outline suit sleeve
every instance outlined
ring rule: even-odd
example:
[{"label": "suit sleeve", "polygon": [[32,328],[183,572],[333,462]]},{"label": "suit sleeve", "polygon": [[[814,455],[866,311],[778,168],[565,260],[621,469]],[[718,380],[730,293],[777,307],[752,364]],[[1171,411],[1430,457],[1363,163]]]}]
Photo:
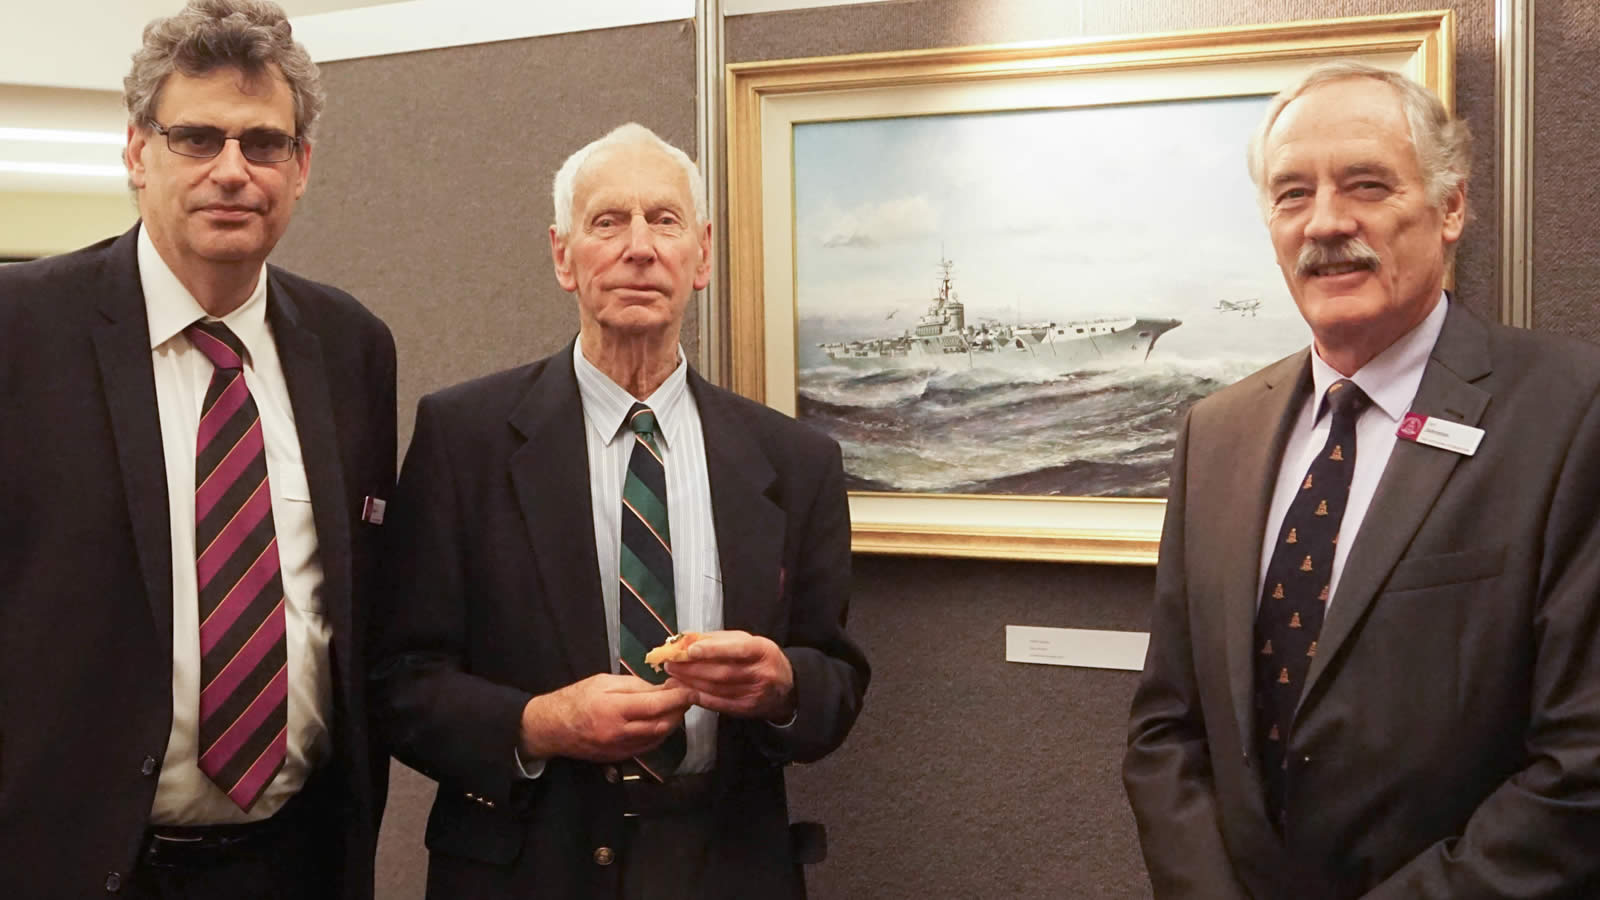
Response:
[{"label": "suit sleeve", "polygon": [[1527,898],[1593,896],[1600,885],[1600,651],[1600,520],[1594,506],[1600,487],[1600,396],[1594,396],[1565,458],[1547,518],[1535,623],[1536,651],[1527,733],[1527,766],[1502,783],[1471,815],[1461,835],[1435,843],[1366,895],[1371,900],[1439,900],[1468,897]]},{"label": "suit sleeve", "polygon": [[1193,660],[1185,564],[1185,478],[1190,420],[1186,421],[1180,433],[1172,469],[1171,486],[1160,547],[1152,631],[1144,670],[1133,702],[1128,743],[1123,768],[1124,782],[1139,829],[1144,856],[1157,900],[1223,900],[1250,896],[1236,878],[1222,838],[1203,712]]},{"label": "suit sleeve", "polygon": [[840,449],[830,441],[828,454],[821,456],[816,490],[802,521],[795,565],[784,575],[791,598],[789,630],[783,649],[793,668],[797,703],[796,716],[789,727],[762,726],[761,748],[774,762],[813,762],[840,746],[856,720],[870,677],[870,668],[862,650],[845,632],[851,579],[850,522]]},{"label": "suit sleeve", "polygon": [[470,674],[464,667],[468,626],[462,536],[471,533],[455,484],[456,467],[449,458],[447,435],[451,430],[426,397],[419,405],[414,437],[386,518],[389,537],[385,552],[388,590],[379,625],[378,660],[372,676],[380,729],[396,757],[434,780],[449,780],[491,799],[506,800],[514,781],[520,781],[513,752],[518,743],[522,711],[532,694]]}]

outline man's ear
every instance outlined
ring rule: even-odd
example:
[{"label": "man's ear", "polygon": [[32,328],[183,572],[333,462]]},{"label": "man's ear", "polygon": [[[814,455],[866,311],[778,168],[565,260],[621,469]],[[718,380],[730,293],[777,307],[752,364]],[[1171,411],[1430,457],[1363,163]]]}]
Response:
[{"label": "man's ear", "polygon": [[142,155],[147,143],[147,133],[130,122],[127,131],[127,138],[123,151],[123,161],[129,177],[129,183],[136,189],[142,189],[145,185],[145,168]]},{"label": "man's ear", "polygon": [[1446,196],[1441,206],[1443,238],[1447,244],[1454,244],[1462,235],[1467,218],[1467,186],[1464,181]]},{"label": "man's ear", "polygon": [[558,236],[555,225],[551,225],[549,231],[552,259],[558,282],[565,291],[574,292],[577,287],[576,279],[573,275],[570,262],[570,251],[565,238]]},{"label": "man's ear", "polygon": [[712,225],[708,221],[702,228],[698,241],[701,253],[701,259],[695,273],[694,290],[702,290],[709,284],[712,270]]},{"label": "man's ear", "polygon": [[296,200],[303,196],[309,181],[311,171],[312,151],[312,144],[308,141],[303,141],[298,152],[299,171],[295,191]]}]

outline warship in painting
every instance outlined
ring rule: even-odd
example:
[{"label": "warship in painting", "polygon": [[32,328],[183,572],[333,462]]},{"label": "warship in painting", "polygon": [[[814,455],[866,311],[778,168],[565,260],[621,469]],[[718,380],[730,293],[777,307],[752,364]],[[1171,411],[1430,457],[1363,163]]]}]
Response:
[{"label": "warship in painting", "polygon": [[1103,368],[1145,361],[1160,336],[1182,324],[1180,319],[1131,316],[1017,324],[985,320],[976,325],[966,323],[965,309],[952,287],[952,261],[940,260],[941,279],[938,293],[914,326],[897,336],[822,343],[818,345],[832,363],[855,368],[929,368],[962,370],[976,368],[1030,368],[1061,372],[1084,368]]}]

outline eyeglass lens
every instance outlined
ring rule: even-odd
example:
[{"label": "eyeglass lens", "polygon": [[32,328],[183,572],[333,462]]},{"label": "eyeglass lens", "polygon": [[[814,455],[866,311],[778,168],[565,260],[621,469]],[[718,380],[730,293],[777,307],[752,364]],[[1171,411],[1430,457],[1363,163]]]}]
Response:
[{"label": "eyeglass lens", "polygon": [[[200,158],[217,157],[229,138],[222,130],[208,126],[190,126],[176,125],[169,128],[167,134],[169,148],[178,154]],[[271,129],[253,129],[238,136],[241,153],[248,160],[255,162],[284,162],[294,157],[295,140],[291,135]]]}]

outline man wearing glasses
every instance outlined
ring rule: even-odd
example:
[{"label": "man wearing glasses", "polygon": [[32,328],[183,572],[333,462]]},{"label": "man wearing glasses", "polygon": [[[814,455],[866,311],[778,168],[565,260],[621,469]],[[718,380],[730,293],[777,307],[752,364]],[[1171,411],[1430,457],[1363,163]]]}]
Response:
[{"label": "man wearing glasses", "polygon": [[0,649],[0,892],[17,897],[65,897],[107,893],[144,898],[365,898],[372,894],[372,856],[387,767],[367,741],[363,667],[364,592],[374,573],[376,528],[395,473],[395,355],[389,330],[347,294],[265,265],[308,182],[312,128],[324,101],[317,71],[277,5],[253,0],[194,0],[177,15],[151,22],[124,85],[130,123],[124,158],[142,221],[126,234],[74,253],[4,269],[0,279]]}]

